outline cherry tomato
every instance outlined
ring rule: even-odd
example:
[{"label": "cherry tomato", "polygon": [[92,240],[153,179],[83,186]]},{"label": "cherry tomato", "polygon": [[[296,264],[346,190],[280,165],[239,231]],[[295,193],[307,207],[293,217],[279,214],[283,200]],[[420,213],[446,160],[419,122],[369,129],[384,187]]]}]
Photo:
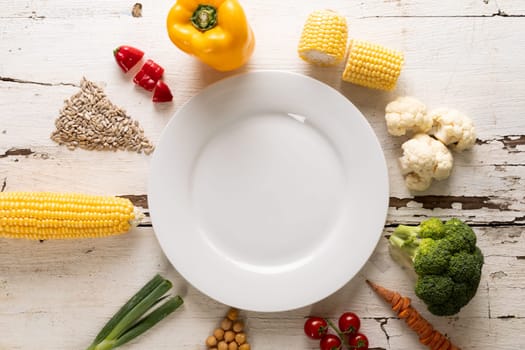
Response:
[{"label": "cherry tomato", "polygon": [[339,350],[341,349],[341,345],[342,343],[339,337],[333,334],[326,334],[321,338],[320,345],[320,349],[323,350]]},{"label": "cherry tomato", "polygon": [[328,330],[328,326],[326,320],[322,318],[318,317],[311,317],[306,320],[304,327],[304,331],[307,336],[313,339],[320,339],[326,334]]},{"label": "cherry tomato", "polygon": [[360,320],[358,316],[354,313],[350,312],[344,312],[340,317],[338,323],[340,331],[347,335],[351,337],[356,334],[359,330],[360,326]]},{"label": "cherry tomato", "polygon": [[354,349],[360,349],[364,350],[368,349],[369,344],[368,341],[367,337],[363,334],[361,333],[357,333],[357,334],[349,339],[349,345]]}]

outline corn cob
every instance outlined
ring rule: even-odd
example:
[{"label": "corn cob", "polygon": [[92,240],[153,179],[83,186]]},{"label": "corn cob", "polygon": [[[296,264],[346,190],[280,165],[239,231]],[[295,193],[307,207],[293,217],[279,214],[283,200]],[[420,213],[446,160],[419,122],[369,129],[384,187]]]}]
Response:
[{"label": "corn cob", "polygon": [[101,196],[67,193],[33,192],[1,192],[0,197],[0,237],[33,239],[38,240],[100,237],[125,233],[132,227],[137,225],[142,215],[128,199],[109,196]]},{"label": "corn cob", "polygon": [[391,90],[395,87],[403,65],[404,57],[401,52],[389,49],[376,44],[358,40],[351,40],[349,47],[347,63],[343,73],[342,79],[345,81],[370,88],[384,90]]},{"label": "corn cob", "polygon": [[310,14],[307,19],[303,29],[298,48],[298,54],[304,60],[310,63],[321,66],[333,66],[341,62],[344,58],[347,43],[348,31],[346,19],[335,12],[330,10],[317,10]]}]

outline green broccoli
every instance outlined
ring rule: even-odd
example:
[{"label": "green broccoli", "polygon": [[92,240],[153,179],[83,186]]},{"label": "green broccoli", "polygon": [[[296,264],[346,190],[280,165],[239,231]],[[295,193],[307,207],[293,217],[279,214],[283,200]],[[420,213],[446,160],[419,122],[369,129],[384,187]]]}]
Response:
[{"label": "green broccoli", "polygon": [[482,268],[484,261],[482,252],[476,245],[476,236],[473,230],[467,224],[456,218],[443,222],[437,218],[430,218],[422,222],[417,226],[398,225],[389,239],[391,253],[394,259],[403,265],[410,267],[415,273],[417,277],[415,288],[416,295],[426,303],[430,312],[439,316],[451,315],[455,314],[473,298],[479,286]]}]

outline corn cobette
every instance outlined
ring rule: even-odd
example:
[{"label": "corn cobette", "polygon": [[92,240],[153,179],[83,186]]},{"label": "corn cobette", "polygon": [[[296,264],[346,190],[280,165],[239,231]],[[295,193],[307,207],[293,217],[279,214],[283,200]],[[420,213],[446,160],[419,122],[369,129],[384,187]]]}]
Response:
[{"label": "corn cobette", "polygon": [[394,90],[404,62],[404,56],[401,52],[384,47],[380,45],[360,40],[351,40],[348,51],[348,55],[347,62],[342,76],[342,80],[358,85],[374,89],[385,90]]},{"label": "corn cobette", "polygon": [[332,10],[318,10],[311,13],[308,17],[304,25],[298,48],[298,54],[304,60],[310,63],[321,66],[333,66],[343,61],[346,50],[348,31],[346,19]]}]

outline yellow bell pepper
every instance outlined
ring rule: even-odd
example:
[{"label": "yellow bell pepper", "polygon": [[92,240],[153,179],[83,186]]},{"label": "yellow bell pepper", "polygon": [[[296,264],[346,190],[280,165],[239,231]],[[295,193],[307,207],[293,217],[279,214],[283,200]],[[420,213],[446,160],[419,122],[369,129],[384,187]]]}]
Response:
[{"label": "yellow bell pepper", "polygon": [[237,0],[177,0],[169,12],[167,19],[167,31],[172,42],[183,51],[195,56],[208,65],[220,71],[228,71],[236,69],[245,64],[253,53],[255,41],[253,33],[248,23],[244,12]]}]

